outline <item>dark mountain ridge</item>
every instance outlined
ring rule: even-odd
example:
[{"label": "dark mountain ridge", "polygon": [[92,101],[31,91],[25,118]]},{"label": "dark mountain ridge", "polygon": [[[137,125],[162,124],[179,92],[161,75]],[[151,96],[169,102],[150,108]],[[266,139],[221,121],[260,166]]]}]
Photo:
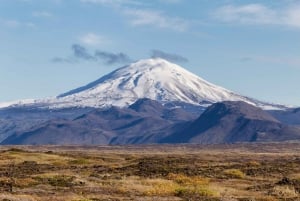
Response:
[{"label": "dark mountain ridge", "polygon": [[300,128],[286,125],[281,123],[269,114],[261,109],[244,102],[233,102],[227,101],[225,102],[217,103],[207,108],[207,109],[199,118],[188,125],[181,131],[169,136],[161,141],[164,143],[187,143],[210,144],[230,143],[241,142],[279,141],[290,140],[300,140]]},{"label": "dark mountain ridge", "polygon": [[[163,107],[162,105],[155,101],[147,99],[141,99],[128,108],[123,108],[113,107],[106,109],[96,109],[72,119],[56,119],[50,120],[36,126],[31,129],[24,132],[15,133],[3,141],[2,144],[113,144],[126,144],[131,142],[140,143],[146,142],[146,137],[149,141],[150,136],[164,132],[168,134],[167,130],[173,126],[173,124],[179,124],[179,122],[184,122],[191,121],[197,117],[179,108],[172,109]],[[155,143],[155,141],[151,141],[151,143]]]},{"label": "dark mountain ridge", "polygon": [[257,107],[241,101],[233,102],[227,101],[213,104],[209,107],[198,117],[179,108],[173,108],[167,107],[156,101],[148,99],[140,99],[127,108],[123,108],[113,107],[105,109],[96,109],[80,115],[72,119],[53,119],[33,127],[23,132],[16,133],[5,139],[1,144],[138,144],[161,143],[186,143],[209,144],[231,143],[242,142],[260,142],[277,141],[300,140],[300,131],[299,127],[286,125],[277,120],[267,112]]}]

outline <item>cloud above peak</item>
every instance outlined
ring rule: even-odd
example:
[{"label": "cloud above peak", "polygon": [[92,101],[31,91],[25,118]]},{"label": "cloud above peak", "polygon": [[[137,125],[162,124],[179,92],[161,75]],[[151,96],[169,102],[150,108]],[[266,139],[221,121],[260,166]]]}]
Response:
[{"label": "cloud above peak", "polygon": [[171,62],[179,63],[188,62],[188,59],[180,55],[172,53],[168,53],[160,50],[155,49],[157,50],[152,50],[151,53],[151,57],[154,58],[162,58],[167,60]]},{"label": "cloud above peak", "polygon": [[107,65],[120,64],[131,62],[131,61],[130,57],[126,54],[121,52],[119,53],[114,53],[106,51],[100,50],[96,50],[92,53],[88,51],[85,47],[79,44],[73,44],[71,47],[72,52],[72,56],[66,57],[54,57],[51,61],[55,63],[77,63],[81,61],[97,62],[101,62]]},{"label": "cloud above peak", "polygon": [[127,63],[131,61],[131,60],[128,55],[127,55],[124,53],[112,53],[104,51],[97,50],[96,52],[95,50],[95,58],[103,60],[105,63],[111,65],[117,63]]},{"label": "cloud above peak", "polygon": [[286,7],[281,9],[277,9],[260,4],[247,4],[243,5],[227,5],[219,8],[214,12],[213,16],[220,21],[228,23],[233,23],[253,25],[275,25],[288,26],[300,28],[300,4],[291,4]]},{"label": "cloud above peak", "polygon": [[85,47],[82,46],[78,44],[73,44],[72,47],[73,55],[77,58],[85,60],[96,60],[96,58],[90,54],[88,52]]}]

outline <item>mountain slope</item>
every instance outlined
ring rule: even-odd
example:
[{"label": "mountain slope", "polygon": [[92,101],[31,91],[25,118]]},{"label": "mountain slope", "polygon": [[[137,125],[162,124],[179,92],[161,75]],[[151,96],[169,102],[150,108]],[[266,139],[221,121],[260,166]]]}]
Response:
[{"label": "mountain slope", "polygon": [[280,110],[268,111],[270,114],[280,121],[286,124],[295,125],[296,125],[300,126],[300,108],[289,108],[291,109],[284,110]]},{"label": "mountain slope", "polygon": [[300,128],[286,125],[283,124],[266,112],[259,108],[244,102],[235,102],[227,101],[214,104],[208,108],[198,119],[193,122],[188,124],[180,131],[162,140],[161,142],[168,143],[189,143],[212,144],[224,143],[247,142],[283,141],[288,140],[300,140]]},{"label": "mountain slope", "polygon": [[167,105],[163,105],[157,101],[154,101],[150,99],[144,98],[138,100],[134,103],[128,107],[128,108],[140,113],[144,113],[145,115],[152,116],[158,116],[164,119],[165,119],[177,122],[192,120],[196,119],[199,114],[188,112],[186,110],[179,107],[168,107]]},{"label": "mountain slope", "polygon": [[30,107],[25,106],[21,107],[11,107],[0,109],[0,142],[12,135],[16,133],[20,133],[30,129],[36,126],[41,126],[43,123],[53,119],[73,119],[76,117],[86,113],[94,109],[92,108],[64,108],[57,110],[41,109],[34,107]]}]

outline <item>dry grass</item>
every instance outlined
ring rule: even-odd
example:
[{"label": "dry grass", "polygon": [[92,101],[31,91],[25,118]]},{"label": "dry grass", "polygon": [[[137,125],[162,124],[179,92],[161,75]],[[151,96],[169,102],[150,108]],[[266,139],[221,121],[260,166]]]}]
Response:
[{"label": "dry grass", "polygon": [[35,201],[37,200],[33,197],[29,195],[13,195],[5,193],[4,193],[0,195],[0,200],[5,201]]},{"label": "dry grass", "polygon": [[237,169],[227,169],[223,171],[224,175],[229,178],[241,179],[245,178],[245,175],[241,170]]},{"label": "dry grass", "polygon": [[257,144],[246,145],[217,146],[199,146],[195,145],[161,146],[95,147],[49,147],[45,146],[37,147],[0,147],[0,201],[16,200],[33,201],[68,200],[72,201],[123,200],[170,200],[243,201],[295,201],[300,200],[300,144],[265,144],[261,146]]},{"label": "dry grass", "polygon": [[130,177],[128,178],[127,178],[117,182],[119,192],[122,193],[126,194],[126,192],[136,192],[134,193],[138,195],[153,196],[169,196],[174,195],[176,190],[179,186],[180,185],[178,185],[172,181],[164,179],[143,179],[135,177]]},{"label": "dry grass", "polygon": [[276,197],[289,198],[294,198],[299,196],[299,193],[297,193],[294,187],[288,186],[276,186],[271,190],[270,194],[276,196]]}]

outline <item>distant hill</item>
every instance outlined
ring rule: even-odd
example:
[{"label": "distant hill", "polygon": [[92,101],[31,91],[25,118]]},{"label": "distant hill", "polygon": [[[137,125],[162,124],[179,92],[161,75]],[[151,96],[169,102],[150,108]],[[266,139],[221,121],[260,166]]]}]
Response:
[{"label": "distant hill", "polygon": [[212,144],[224,143],[247,142],[283,141],[288,140],[300,140],[300,128],[283,124],[265,111],[252,105],[242,102],[233,102],[227,101],[214,104],[208,108],[198,119],[191,123],[182,130],[162,140],[162,142],[175,143],[189,143]]},{"label": "distant hill", "polygon": [[241,101],[235,102],[228,101],[224,102],[216,103],[206,109],[199,118],[179,108],[169,108],[164,106],[159,102],[148,99],[140,99],[127,108],[112,107],[107,109],[95,109],[85,114],[83,114],[71,120],[64,120],[56,119],[45,122],[27,131],[14,134],[3,141],[2,144],[138,144],[161,143],[184,143],[213,144],[243,142],[262,142],[277,141],[300,140],[300,128],[283,124],[268,113],[257,107]]}]

